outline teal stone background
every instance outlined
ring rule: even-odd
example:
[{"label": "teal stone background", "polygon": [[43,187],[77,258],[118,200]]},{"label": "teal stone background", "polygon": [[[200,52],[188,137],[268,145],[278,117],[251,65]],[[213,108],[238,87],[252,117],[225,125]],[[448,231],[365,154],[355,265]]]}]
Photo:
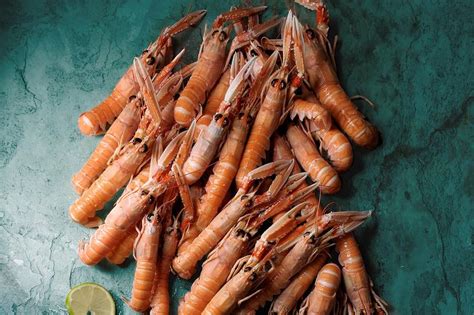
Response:
[{"label": "teal stone background", "polygon": [[[336,197],[324,198],[324,202],[335,201],[338,209],[375,209],[374,216],[357,233],[367,265],[378,292],[390,303],[395,314],[474,314],[474,238],[472,212],[474,185],[473,145],[474,83],[474,26],[472,18],[473,1],[329,1],[333,29],[342,39],[337,52],[338,70],[344,86],[350,95],[364,94],[376,103],[375,109],[359,102],[361,110],[383,133],[383,145],[371,152],[356,148],[354,167],[343,176],[343,191]],[[191,10],[204,8],[209,10],[206,21],[210,23],[217,14],[239,3],[234,1],[41,1],[2,1],[0,9],[0,314],[65,314],[64,300],[69,288],[81,282],[94,281],[106,286],[114,296],[120,314],[131,313],[120,300],[121,294],[129,297],[134,269],[133,262],[119,268],[104,263],[93,268],[84,266],[76,256],[77,241],[88,237],[90,231],[71,222],[66,211],[76,197],[70,185],[71,175],[80,168],[100,139],[82,137],[76,126],[77,116],[106,97],[132,60],[163,28]],[[177,37],[177,46],[187,46],[186,61],[195,59],[204,22],[198,28]],[[171,289],[175,311],[179,299],[190,286],[189,282],[173,280]],[[266,15],[285,14],[290,3],[268,1],[269,9]],[[298,8],[302,21],[313,22],[313,16]]]}]

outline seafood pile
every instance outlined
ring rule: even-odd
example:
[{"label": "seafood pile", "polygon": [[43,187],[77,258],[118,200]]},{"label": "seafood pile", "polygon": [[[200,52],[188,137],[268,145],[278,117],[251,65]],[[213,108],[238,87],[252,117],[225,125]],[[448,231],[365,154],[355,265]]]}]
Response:
[{"label": "seafood pile", "polygon": [[[371,211],[330,211],[321,205],[319,195],[337,193],[341,186],[339,173],[350,169],[353,159],[351,142],[372,150],[379,143],[379,132],[361,114],[339,83],[335,68],[334,46],[328,38],[329,22],[328,11],[321,1],[304,1],[303,5],[316,12],[316,26],[303,26],[291,10],[285,19],[276,17],[261,22],[259,16],[267,7],[234,8],[218,16],[206,31],[196,62],[178,67],[185,50],[174,55],[172,42],[175,35],[200,22],[207,11],[194,11],[166,29],[133,62],[107,99],[79,117],[79,128],[84,135],[105,135],[81,170],[73,176],[72,183],[79,197],[68,210],[72,221],[94,229],[89,240],[80,242],[78,253],[80,260],[87,265],[94,265],[105,259],[114,264],[122,264],[132,253],[136,263],[131,299],[123,299],[132,310],[154,314],[168,314],[170,306],[169,279],[171,270],[183,279],[192,279],[199,263],[204,260],[199,276],[179,305],[179,314],[254,314],[266,305],[272,314],[287,314],[297,310],[309,314],[358,314],[387,313],[386,304],[374,291],[357,244],[352,232],[371,215]],[[123,192],[104,221],[96,213],[123,188]],[[338,259],[330,260],[333,244]],[[274,38],[263,36],[269,32],[282,34]]]}]

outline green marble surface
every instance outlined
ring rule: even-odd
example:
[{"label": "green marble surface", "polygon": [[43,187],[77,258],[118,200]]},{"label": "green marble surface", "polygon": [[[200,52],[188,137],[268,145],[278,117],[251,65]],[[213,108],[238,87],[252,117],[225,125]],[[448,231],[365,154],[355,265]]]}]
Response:
[{"label": "green marble surface", "polygon": [[[361,108],[383,133],[383,145],[372,152],[356,149],[354,167],[343,176],[343,190],[337,197],[324,199],[336,201],[339,209],[375,209],[375,215],[358,233],[368,268],[378,290],[392,305],[395,314],[474,314],[474,237],[472,211],[474,184],[473,145],[474,85],[473,66],[474,44],[473,3],[465,1],[328,1],[334,29],[342,38],[337,57],[341,79],[349,94],[364,94],[376,103],[375,109],[360,103]],[[70,176],[79,169],[99,140],[81,136],[76,126],[77,116],[105,97],[132,60],[161,29],[191,10],[204,8],[209,10],[206,20],[210,23],[217,13],[229,8],[235,1],[147,1],[1,1],[0,9],[0,314],[64,313],[64,298],[70,287],[85,281],[96,281],[111,290],[121,314],[130,313],[118,298],[122,295],[129,296],[134,268],[133,262],[120,267],[101,264],[93,268],[84,266],[76,256],[77,243],[91,232],[71,222],[67,214],[68,207],[76,197],[70,185]],[[203,23],[196,29],[177,38],[178,45],[188,47],[187,60],[195,59]],[[173,280],[172,291],[175,310],[178,300],[190,286],[189,282]],[[268,2],[272,14],[285,14],[288,2]],[[303,14],[301,19],[312,23],[311,15]]]}]

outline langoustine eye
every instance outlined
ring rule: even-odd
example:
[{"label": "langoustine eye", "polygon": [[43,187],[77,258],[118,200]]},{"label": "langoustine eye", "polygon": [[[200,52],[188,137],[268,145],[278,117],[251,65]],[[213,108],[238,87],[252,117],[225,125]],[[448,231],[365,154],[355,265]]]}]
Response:
[{"label": "langoustine eye", "polygon": [[225,41],[228,37],[227,33],[225,31],[221,31],[219,35],[219,40],[221,41]]},{"label": "langoustine eye", "polygon": [[139,150],[140,153],[146,153],[148,150],[148,146],[147,144],[143,144],[143,145]]},{"label": "langoustine eye", "polygon": [[147,221],[150,222],[151,222],[152,219],[154,215],[152,214],[154,213],[149,213],[147,216]]},{"label": "langoustine eye", "polygon": [[147,58],[146,59],[146,63],[149,65],[153,65],[155,63],[156,59],[152,56],[151,56]]},{"label": "langoustine eye", "polygon": [[222,125],[224,126],[222,127],[226,127],[229,123],[229,120],[226,118],[224,118],[223,121]]}]

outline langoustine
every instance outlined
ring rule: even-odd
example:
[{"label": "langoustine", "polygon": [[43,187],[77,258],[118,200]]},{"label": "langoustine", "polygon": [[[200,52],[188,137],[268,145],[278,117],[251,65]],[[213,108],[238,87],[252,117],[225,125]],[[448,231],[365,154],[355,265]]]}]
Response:
[{"label": "langoustine", "polygon": [[[249,223],[250,219],[242,219],[217,246],[208,257],[204,264],[200,276],[193,284],[191,291],[186,294],[179,307],[179,314],[200,314],[215,295],[225,283],[227,278],[232,272],[233,266],[238,263],[238,259],[244,255],[252,240],[259,230],[264,221]],[[305,219],[303,215],[298,215],[306,204],[296,206],[290,210],[285,215],[275,222],[262,234],[251,255],[257,260],[260,260],[263,252],[268,245],[275,242],[291,230],[293,226]]]},{"label": "langoustine", "polygon": [[[223,101],[225,94],[233,77],[231,73],[231,69],[227,66],[232,58],[233,54],[239,49],[246,48],[246,52],[247,56],[256,56],[256,49],[250,49],[251,41],[257,38],[270,29],[280,24],[280,20],[276,18],[271,19],[261,24],[254,24],[251,22],[255,19],[259,20],[257,15],[249,15],[248,29],[243,31],[242,23],[238,21],[234,23],[234,28],[236,32],[236,36],[233,40],[228,55],[226,63],[226,69],[223,73],[218,82],[212,90],[208,98],[205,106],[203,110],[203,114],[199,119],[197,123],[198,129],[208,125],[212,117],[217,111],[221,102]],[[253,72],[255,78],[260,72],[266,60],[266,58],[260,54],[260,58],[256,60]]]},{"label": "langoustine", "polygon": [[[95,215],[98,210],[102,209],[106,202],[110,200],[120,188],[125,185],[148,156],[150,151],[154,144],[157,136],[169,130],[172,125],[163,120],[161,113],[160,106],[164,108],[175,105],[170,100],[169,94],[173,95],[177,92],[182,81],[182,77],[170,77],[156,96],[150,77],[146,74],[140,61],[135,58],[135,72],[137,76],[141,78],[140,82],[145,103],[147,107],[133,138],[121,151],[116,159],[105,170],[99,177],[70,207],[69,212],[72,219],[76,222],[93,226],[100,224],[100,220]],[[165,104],[160,104],[161,100],[165,100]]]},{"label": "langoustine", "polygon": [[315,146],[315,144],[309,136],[297,126],[290,124],[287,129],[286,136],[294,151],[296,157],[301,166],[308,172],[313,181],[319,183],[321,192],[327,194],[333,194],[340,190],[341,182],[338,174],[334,168],[322,157]]},{"label": "langoustine", "polygon": [[[236,182],[239,189],[243,184],[243,179],[247,173],[259,166],[264,157],[266,151],[269,149],[271,136],[276,130],[280,123],[281,118],[287,93],[287,79],[289,71],[288,66],[289,61],[290,47],[284,47],[283,56],[284,54],[282,68],[278,70],[272,75],[270,85],[263,100],[252,127],[239,168],[236,178]],[[284,30],[284,43],[291,42],[292,32],[293,16],[290,10],[288,15]]]},{"label": "langoustine", "polygon": [[128,142],[134,134],[140,121],[141,115],[141,99],[137,98],[133,98],[124,108],[118,117],[107,131],[105,135],[101,140],[94,151],[81,169],[77,173],[73,175],[72,183],[76,192],[80,195],[90,186],[105,169],[107,166],[114,153],[121,149],[120,145]]},{"label": "langoustine", "polygon": [[184,239],[180,246],[180,252],[184,250],[192,241],[211,221],[215,216],[224,199],[237,172],[238,168],[245,145],[249,129],[258,109],[259,97],[263,84],[259,83],[267,77],[274,67],[277,55],[275,54],[267,60],[257,76],[255,81],[250,89],[248,97],[244,100],[244,107],[234,120],[229,134],[226,141],[223,146],[219,155],[219,159],[213,169],[213,173],[209,178],[205,188],[205,193],[202,197],[197,210],[197,220],[186,232]]},{"label": "langoustine", "polygon": [[[305,266],[314,260],[317,256],[327,245],[330,240],[356,228],[372,213],[369,212],[352,212],[336,212],[325,214],[318,218],[315,218],[316,221],[310,226],[310,230],[306,231],[302,237],[295,239],[295,244],[286,255],[281,262],[263,283],[261,291],[253,296],[240,306],[237,314],[253,314],[275,295],[281,292],[289,283],[291,278]],[[322,235],[321,235],[326,229],[330,229]],[[293,237],[290,233],[289,238]]]},{"label": "langoustine", "polygon": [[343,268],[342,271],[347,294],[350,300],[352,309],[354,314],[373,314],[375,310],[388,315],[387,307],[387,303],[375,293],[365,268],[362,256],[357,243],[353,235],[350,233],[343,236],[336,241],[336,249],[339,253],[339,262]]},{"label": "langoustine", "polygon": [[[273,161],[295,159],[294,155],[285,137],[278,134],[275,134],[273,138]],[[323,209],[320,202],[314,193],[308,195],[304,200],[316,208],[316,218],[323,214]],[[299,167],[298,163],[294,163],[293,174],[301,172],[301,168]],[[302,182],[300,188],[300,189],[304,189],[308,187],[308,185],[306,182]],[[279,215],[276,215],[277,219]]]},{"label": "langoustine", "polygon": [[274,301],[271,307],[270,314],[275,315],[284,315],[289,314],[295,307],[297,303],[312,284],[319,271],[325,263],[328,257],[323,251],[316,259],[301,270],[298,274],[294,276],[290,283]]},{"label": "langoustine", "polygon": [[114,207],[108,215],[105,220],[93,234],[88,242],[80,242],[78,254],[82,262],[88,265],[94,265],[100,262],[104,258],[112,254],[115,249],[123,240],[127,235],[127,231],[136,225],[148,211],[148,207],[155,202],[158,197],[172,185],[174,185],[173,177],[170,171],[170,164],[177,152],[178,146],[185,134],[182,133],[170,142],[164,152],[159,155],[158,145],[153,151],[152,158],[153,165],[150,168],[150,173],[146,182],[142,184],[136,183],[136,187],[121,196]]},{"label": "langoustine", "polygon": [[[246,185],[236,193],[234,197],[196,238],[186,250],[180,253],[173,261],[173,269],[183,278],[188,279],[194,274],[197,263],[201,259],[214,248],[217,244],[228,232],[241,216],[250,210],[254,205],[254,201],[258,196],[255,190],[251,190],[256,180],[276,174],[285,174],[286,178],[283,177],[278,179],[280,187],[285,183],[288,177],[289,173],[285,172],[291,164],[287,161],[279,161],[268,164],[256,169],[247,175]],[[268,196],[264,196],[270,198],[280,190],[276,189],[270,192]]]},{"label": "langoustine", "polygon": [[[84,263],[93,265],[105,258],[114,263],[121,263],[129,255],[132,243],[141,243],[143,233],[137,234],[136,227],[144,232],[145,227],[139,223],[156,203],[162,205],[164,237],[163,247],[154,253],[161,253],[163,260],[148,254],[137,258],[144,262],[156,261],[153,281],[148,263],[138,267],[136,280],[146,274],[146,281],[135,281],[131,303],[133,309],[143,311],[152,306],[152,313],[167,313],[169,309],[168,281],[170,263],[181,277],[189,278],[194,272],[197,262],[209,253],[200,276],[179,306],[179,314],[222,314],[237,310],[239,314],[253,313],[285,288],[272,306],[273,312],[284,314],[294,307],[322,264],[326,254],[320,252],[333,239],[360,225],[368,214],[363,212],[325,213],[313,191],[324,179],[313,162],[326,160],[339,172],[347,170],[352,162],[352,149],[348,140],[333,121],[329,112],[306,86],[315,82],[314,66],[307,64],[307,38],[311,32],[306,33],[292,12],[288,14],[282,40],[263,40],[259,43],[257,38],[267,29],[281,23],[276,17],[259,25],[257,13],[264,8],[234,9],[218,17],[214,25],[217,29],[206,36],[227,60],[251,61],[239,86],[228,87],[235,80],[240,66],[222,67],[216,74],[217,84],[202,116],[179,125],[174,122],[175,114],[183,114],[184,110],[174,110],[180,96],[173,97],[173,89],[178,90],[185,75],[171,72],[182,54],[173,59],[171,36],[163,41],[155,57],[138,64],[136,83],[141,89],[127,106],[134,105],[142,119],[134,138],[131,130],[138,128],[119,119],[115,121],[105,139],[112,144],[103,153],[102,166],[108,154],[113,167],[127,153],[121,143],[133,138],[125,147],[131,144],[143,146],[142,163],[134,162],[135,170],[124,170],[130,180],[125,191],[106,220],[92,236],[89,242],[80,244],[79,254]],[[319,4],[314,6],[318,13],[318,32],[315,37],[333,69],[335,64],[327,39],[327,13]],[[257,121],[262,127],[254,138],[265,135],[266,141],[253,141],[254,147],[246,145],[247,132],[259,110],[264,117]],[[233,25],[237,34],[227,55],[224,43],[229,39],[230,26],[223,26],[228,19],[236,21]],[[307,143],[317,152],[318,143],[321,157],[304,161],[305,151],[301,149]],[[171,206],[179,194],[181,201],[178,205],[183,207],[171,226]],[[328,313],[334,296],[328,293],[316,313]],[[96,209],[80,222],[93,227],[101,222],[95,215]],[[204,193],[202,185],[210,173],[206,171],[217,156],[218,160]],[[307,185],[296,160],[306,169],[316,183]],[[261,109],[261,105],[271,101],[278,112],[273,116]],[[96,168],[82,178],[91,182],[105,169]],[[190,98],[205,100],[211,87],[206,85],[204,93],[200,90]],[[299,242],[307,236],[306,231],[313,235],[314,245],[305,247]],[[177,257],[173,260],[178,242],[178,225],[184,233]],[[273,137],[273,160],[268,157],[269,138]],[[199,102],[189,112],[192,119],[203,104]],[[295,130],[305,136],[304,142],[290,135]],[[210,128],[219,120],[223,123],[217,133]],[[269,79],[259,75],[268,63]],[[292,152],[282,133],[286,130],[293,148]],[[275,50],[269,58],[260,45]],[[312,312],[315,304],[308,299],[306,311]],[[237,174],[237,192],[229,187]],[[201,84],[196,75],[188,88]],[[293,120],[297,117],[301,122],[288,125],[288,116]],[[246,153],[250,166],[239,162]],[[149,145],[142,140],[147,136],[153,137]],[[237,173],[237,166],[242,166],[243,177]],[[359,311],[345,299],[350,310]],[[265,223],[271,220],[273,224],[268,229]],[[166,94],[156,95],[165,87]],[[203,80],[213,81],[213,74]],[[267,100],[272,91],[275,99]],[[384,311],[380,306],[375,306],[376,311]],[[187,130],[177,135],[184,126]],[[226,98],[227,91],[234,96]],[[273,72],[276,63],[280,68]],[[221,204],[226,204],[220,213]]]},{"label": "langoustine", "polygon": [[249,70],[253,65],[255,58],[252,58],[244,65],[231,83],[225,96],[211,122],[200,134],[190,153],[188,158],[182,168],[185,182],[189,185],[195,183],[202,175],[209,165],[216,153],[222,140],[225,139],[226,133],[234,119],[240,110],[241,104],[239,98],[243,91],[246,84],[246,80],[249,75]]},{"label": "langoustine", "polygon": [[328,263],[322,267],[317,276],[315,283],[315,287],[308,297],[303,307],[298,314],[305,315],[329,315],[333,309],[336,301],[336,294],[341,281],[341,272],[339,267],[333,263]]},{"label": "langoustine", "polygon": [[[329,111],[338,124],[351,139],[358,145],[370,149],[375,148],[379,142],[379,134],[376,128],[372,124],[367,121],[344,91],[340,84],[332,62],[324,48],[325,43],[319,40],[318,32],[307,26],[304,30],[304,37],[305,49],[304,62],[308,75],[308,79],[322,105]],[[319,19],[318,23],[327,25],[328,20],[327,11],[324,7],[324,14],[318,15]],[[303,27],[298,23],[299,29]]]},{"label": "langoustine", "polygon": [[[171,264],[176,252],[179,239],[179,233],[178,220],[171,221],[172,214],[171,213],[171,207],[169,207],[167,214],[167,219],[164,227],[163,242],[156,268],[153,290],[150,305],[151,306],[150,315],[157,315],[162,314],[164,315],[169,314],[170,304],[169,283],[169,279],[171,268]],[[173,204],[167,204],[170,206]]]},{"label": "langoustine", "polygon": [[136,261],[136,266],[132,290],[132,296],[130,300],[123,299],[129,307],[138,312],[142,312],[148,309],[150,305],[150,301],[156,269],[156,264],[158,253],[158,248],[160,239],[162,224],[162,216],[164,215],[157,207],[153,212],[147,215],[143,220],[142,225],[142,229],[138,237],[134,247],[134,257]]},{"label": "langoustine", "polygon": [[[124,108],[131,96],[136,95],[139,90],[139,86],[134,75],[133,66],[130,66],[120,80],[119,80],[111,94],[101,103],[89,111],[84,113],[79,117],[78,124],[80,131],[85,135],[96,135],[106,132],[107,124],[111,124]],[[189,14],[170,27],[167,27],[153,43],[146,49],[145,49],[140,57],[141,62],[146,63],[146,71],[150,76],[154,73],[156,65],[157,57],[163,47],[171,37],[198,23],[206,14],[206,10],[200,10]]]},{"label": "langoustine", "polygon": [[233,20],[261,12],[267,8],[264,6],[251,8],[243,8],[229,11],[218,16],[215,20],[210,31],[205,36],[201,48],[197,66],[185,88],[180,95],[175,108],[175,121],[179,124],[187,127],[195,117],[200,107],[204,102],[208,94],[214,86],[221,75],[227,55],[226,48],[232,26],[225,26],[224,23],[229,20]]}]

